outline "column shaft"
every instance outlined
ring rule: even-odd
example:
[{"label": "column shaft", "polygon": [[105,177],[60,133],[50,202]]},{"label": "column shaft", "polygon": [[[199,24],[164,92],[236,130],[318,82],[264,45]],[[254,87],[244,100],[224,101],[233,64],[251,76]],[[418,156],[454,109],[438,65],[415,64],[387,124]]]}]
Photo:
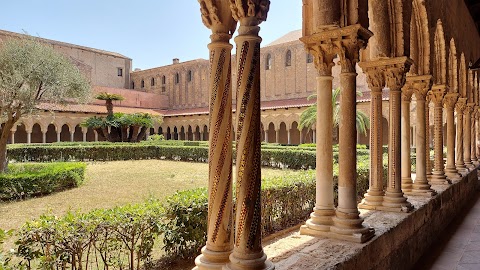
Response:
[{"label": "column shaft", "polygon": [[15,144],[15,131],[11,131],[11,144]]},{"label": "column shaft", "polygon": [[27,132],[27,144],[31,144],[31,132]]},{"label": "column shaft", "polygon": [[464,118],[463,116],[465,108],[465,98],[460,98],[456,106],[457,117],[457,121],[456,144],[456,167],[459,172],[466,173],[467,171],[464,161],[464,144],[463,140],[464,136],[464,130],[463,126]]},{"label": "column shaft", "polygon": [[411,153],[410,140],[411,142],[410,131],[411,127],[410,120],[410,115],[411,93],[410,96],[403,96],[402,101],[402,108],[401,135],[401,161],[402,165],[401,169],[402,185],[402,190],[405,192],[411,192],[413,183],[411,175]]},{"label": "column shaft", "polygon": [[447,161],[445,169],[445,173],[449,179],[461,180],[460,176],[455,165],[455,134],[455,118],[454,111],[455,105],[458,99],[458,94],[450,93],[445,96],[445,104],[447,119]]},{"label": "column shaft", "polygon": [[275,130],[276,138],[276,143],[280,143],[280,129],[276,129],[278,130]]},{"label": "column shaft", "polygon": [[426,157],[425,155],[426,161],[426,174],[428,179],[432,174],[432,169],[430,155],[430,104],[430,97],[428,96],[426,97],[425,112],[425,122],[426,126],[425,141],[426,147],[425,152],[426,150]]},{"label": "column shaft", "polygon": [[42,132],[42,143],[46,143],[46,132]]},{"label": "column shaft", "polygon": [[443,105],[445,90],[442,85],[438,86],[434,86],[430,94],[432,100],[434,104],[434,168],[430,183],[434,185],[448,184],[447,178],[445,174],[444,168],[443,151]]},{"label": "column shaft", "polygon": [[471,114],[471,130],[470,128],[471,136],[471,145],[470,143],[471,148],[470,153],[471,151],[471,159],[472,163],[476,164],[478,161],[476,154],[476,119],[475,114],[476,116],[475,106],[474,109],[472,113]]},{"label": "column shaft", "polygon": [[291,132],[290,128],[287,132],[287,142],[290,146],[291,142]]},{"label": "column shaft", "polygon": [[464,119],[464,162],[467,167],[467,168],[471,169],[473,168],[473,164],[471,158],[471,131],[470,133],[471,127],[471,117],[472,107],[469,103],[465,112]]}]

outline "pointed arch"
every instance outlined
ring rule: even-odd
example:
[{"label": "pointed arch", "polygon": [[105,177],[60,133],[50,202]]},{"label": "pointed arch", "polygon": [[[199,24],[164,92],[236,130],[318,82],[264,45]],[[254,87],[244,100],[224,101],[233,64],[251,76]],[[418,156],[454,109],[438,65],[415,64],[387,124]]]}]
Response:
[{"label": "pointed arch", "polygon": [[410,28],[410,52],[411,58],[414,62],[414,64],[411,68],[409,72],[415,75],[425,75],[430,74],[430,35],[428,23],[428,15],[425,6],[425,0],[413,0],[412,5],[412,12]]},{"label": "pointed arch", "polygon": [[437,22],[435,34],[434,39],[434,79],[435,84],[440,85],[444,85],[447,83],[446,76],[446,54],[445,37],[442,23],[440,19],[438,19]]},{"label": "pointed arch", "polygon": [[465,98],[467,97],[467,74],[466,69],[467,71],[466,65],[465,56],[463,52],[462,51],[460,59],[459,74],[459,85],[460,97]]},{"label": "pointed arch", "polygon": [[454,38],[450,39],[449,58],[448,64],[449,64],[448,74],[448,78],[449,92],[456,93],[460,92],[459,91],[458,84],[458,70],[457,55],[455,43]]}]

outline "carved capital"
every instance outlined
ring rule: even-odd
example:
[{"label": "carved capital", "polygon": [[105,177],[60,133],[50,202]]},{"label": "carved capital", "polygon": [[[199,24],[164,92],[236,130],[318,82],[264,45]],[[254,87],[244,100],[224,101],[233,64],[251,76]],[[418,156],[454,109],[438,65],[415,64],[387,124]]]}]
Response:
[{"label": "carved capital", "polygon": [[473,113],[475,107],[475,103],[467,103],[466,107],[465,112],[471,114]]},{"label": "carved capital", "polygon": [[234,19],[238,21],[248,17],[257,19],[259,21],[266,21],[270,5],[270,0],[229,0],[232,13]]},{"label": "carved capital", "polygon": [[333,59],[334,59],[336,55],[333,44],[332,42],[329,42],[320,44],[308,46],[306,47],[309,52],[314,58],[314,63],[319,75],[328,76],[332,76],[332,68],[334,65]]},{"label": "carved capital", "polygon": [[406,74],[410,68],[410,64],[404,63],[406,64],[401,64],[389,67],[387,67],[385,74],[387,87],[392,91],[397,91],[401,89],[404,85],[406,80]]},{"label": "carved capital", "polygon": [[402,101],[410,102],[413,94],[414,94],[414,87],[413,83],[409,82],[407,82],[402,89]]},{"label": "carved capital", "polygon": [[449,93],[444,96],[444,106],[445,108],[449,108],[451,109],[455,108],[455,106],[457,102],[459,95],[458,93]]},{"label": "carved capital", "polygon": [[211,40],[214,42],[219,41],[228,42],[235,30],[237,24],[232,15],[231,10],[229,5],[219,0],[198,0],[200,7],[202,21],[206,27],[212,30]]},{"label": "carved capital", "polygon": [[442,106],[444,97],[446,92],[444,87],[433,87],[431,91],[429,92],[429,96],[431,100],[434,104],[436,106]]},{"label": "carved capital", "polygon": [[457,113],[463,114],[466,108],[466,104],[467,98],[459,98],[456,103],[455,106],[455,110],[456,108]]},{"label": "carved capital", "polygon": [[343,27],[341,31],[342,34],[341,39],[334,41],[337,48],[337,53],[340,59],[339,63],[342,68],[342,73],[351,73],[356,72],[355,66],[359,61],[359,50],[366,47],[368,40],[373,34],[359,25],[350,25],[352,26]]},{"label": "carved capital", "polygon": [[[414,94],[417,100],[427,100],[428,94],[428,92],[431,88],[432,83],[431,76],[413,76],[411,77],[407,77],[407,82],[412,82],[414,90]],[[428,101],[427,104],[428,106]]]},{"label": "carved capital", "polygon": [[384,70],[382,67],[365,67],[367,68],[363,68],[364,72],[366,75],[368,85],[371,91],[379,91],[381,92],[385,85],[385,81]]}]

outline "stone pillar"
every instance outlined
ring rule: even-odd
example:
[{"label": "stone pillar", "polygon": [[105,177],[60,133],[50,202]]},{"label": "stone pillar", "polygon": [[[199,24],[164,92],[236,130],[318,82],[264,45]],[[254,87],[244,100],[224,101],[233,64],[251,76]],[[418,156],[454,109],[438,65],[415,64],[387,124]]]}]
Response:
[{"label": "stone pillar", "polygon": [[274,269],[273,264],[267,259],[262,247],[261,222],[261,123],[260,118],[261,114],[260,105],[260,44],[262,40],[258,34],[260,30],[259,24],[266,19],[270,1],[257,1],[241,0],[231,4],[233,17],[240,23],[238,35],[235,39],[237,51],[237,98],[236,107],[237,135],[236,148],[237,152],[236,163],[237,168],[236,189],[236,210],[234,244],[233,252],[230,256],[230,261],[224,269],[238,270],[243,269]]},{"label": "stone pillar", "polygon": [[83,127],[82,128],[82,141],[85,142],[87,141],[87,137],[88,129]]},{"label": "stone pillar", "polygon": [[403,192],[411,192],[413,183],[411,173],[411,136],[410,132],[411,126],[410,120],[411,100],[413,93],[414,88],[412,83],[408,81],[408,77],[406,82],[408,82],[402,90],[402,101],[401,108],[402,112],[401,116],[402,118],[401,125],[401,164],[402,162],[401,170],[401,174],[402,188]]},{"label": "stone pillar", "polygon": [[369,209],[376,209],[382,205],[384,193],[383,178],[383,162],[382,139],[383,135],[382,124],[382,89],[384,88],[385,84],[384,70],[375,62],[363,62],[359,64],[367,75],[367,80],[371,93],[371,99],[370,106],[371,110],[370,123],[370,169],[369,188],[364,196],[364,200],[359,205],[360,208]]},{"label": "stone pillar", "polygon": [[236,27],[236,23],[232,16],[229,4],[226,1],[217,1],[199,1],[201,6],[202,20],[206,27],[212,30],[211,42],[208,46],[210,53],[210,104],[209,121],[211,129],[209,133],[209,181],[208,190],[209,198],[208,203],[207,238],[206,246],[202,248],[202,254],[195,259],[196,269],[220,269],[226,265],[233,250],[233,229],[232,168],[232,112],[231,73],[231,51],[233,47],[229,42]]},{"label": "stone pillar", "polygon": [[476,166],[478,166],[479,165],[478,160],[476,153],[476,118],[478,111],[478,106],[474,106],[473,109],[473,111],[471,113],[471,130],[470,128],[471,134],[471,157],[472,163]]},{"label": "stone pillar", "polygon": [[44,131],[46,132],[42,131],[42,143],[46,143],[46,133],[48,132]]},{"label": "stone pillar", "polygon": [[61,140],[61,129],[60,132],[57,130],[57,142],[60,142]]},{"label": "stone pillar", "polygon": [[430,106],[431,96],[427,94],[426,99],[425,97],[426,102],[425,107],[425,114],[426,120],[425,118],[426,126],[425,140],[426,146],[426,171],[427,179],[429,179],[432,175],[432,168],[430,154]]},{"label": "stone pillar", "polygon": [[17,131],[11,131],[11,144],[15,144],[15,132]]},{"label": "stone pillar", "polygon": [[268,143],[268,129],[264,131],[264,142],[267,143]]},{"label": "stone pillar", "polygon": [[426,75],[424,76],[416,76],[411,78],[413,82],[414,92],[416,99],[416,143],[416,177],[412,187],[412,192],[406,194],[432,196],[436,194],[428,182],[426,173],[427,169],[426,163],[428,159],[427,158],[428,148],[427,141],[427,132],[428,126],[426,121],[427,117],[426,101],[428,92],[431,84],[431,75]]},{"label": "stone pillar", "polygon": [[291,142],[291,129],[288,129],[287,132],[287,142],[290,146]]},{"label": "stone pillar", "polygon": [[446,90],[444,85],[435,85],[429,94],[432,101],[434,105],[434,168],[430,182],[433,185],[438,185],[449,184],[444,170],[443,151],[443,101]]},{"label": "stone pillar", "polygon": [[70,132],[70,141],[73,142],[74,142],[74,132]]},{"label": "stone pillar", "polygon": [[193,140],[194,141],[198,141],[197,134],[196,132],[192,132]]},{"label": "stone pillar", "polygon": [[455,105],[458,99],[459,93],[448,93],[444,99],[444,106],[446,110],[447,121],[447,160],[445,169],[445,173],[449,179],[454,180],[460,180],[461,176],[456,168],[455,161],[455,139],[456,135],[455,128],[455,120],[454,111]]},{"label": "stone pillar", "polygon": [[314,209],[305,225],[301,227],[300,233],[315,236],[329,236],[335,213],[333,191],[333,143],[332,139],[333,127],[333,116],[332,93],[333,80],[332,73],[333,59],[336,54],[332,49],[334,45],[330,42],[324,42],[316,41],[313,35],[301,38],[308,50],[315,58],[315,66],[318,72],[317,83],[317,107],[323,110],[317,110],[316,127],[323,131],[316,133],[316,201]]},{"label": "stone pillar", "polygon": [[471,159],[471,115],[473,111],[474,107],[474,103],[467,103],[467,105],[464,116],[464,162],[468,169],[473,170],[474,166]]},{"label": "stone pillar", "polygon": [[31,133],[33,132],[28,132],[27,130],[27,144],[31,144]]},{"label": "stone pillar", "polygon": [[469,172],[465,164],[464,159],[464,119],[464,115],[466,107],[466,102],[467,98],[459,98],[455,106],[457,118],[456,149],[456,164],[455,164],[457,169],[460,173],[465,174]]},{"label": "stone pillar", "polygon": [[363,225],[363,219],[360,218],[356,200],[356,180],[357,178],[356,167],[356,79],[357,75],[355,66],[359,59],[359,51],[371,34],[358,25],[353,25],[342,28],[343,33],[342,39],[336,42],[338,48],[339,62],[342,68],[340,76],[340,111],[339,138],[339,162],[338,191],[338,205],[334,219],[333,217],[334,225],[331,229],[331,231],[350,241],[363,242],[367,241],[374,236],[374,230]]},{"label": "stone pillar", "polygon": [[280,143],[280,129],[276,129],[275,131],[276,137],[276,143]]},{"label": "stone pillar", "polygon": [[[407,212],[412,210],[413,206],[408,202],[402,191],[401,182],[401,98],[401,90],[404,86],[406,73],[409,69],[412,63],[411,60],[406,57],[391,58],[392,61],[396,61],[396,63],[388,67],[385,74],[387,87],[390,89],[389,108],[389,121],[390,127],[389,131],[388,164],[388,180],[387,187],[384,198],[383,206],[396,210]],[[410,132],[409,127],[407,132]],[[405,165],[410,166],[410,164]]]}]

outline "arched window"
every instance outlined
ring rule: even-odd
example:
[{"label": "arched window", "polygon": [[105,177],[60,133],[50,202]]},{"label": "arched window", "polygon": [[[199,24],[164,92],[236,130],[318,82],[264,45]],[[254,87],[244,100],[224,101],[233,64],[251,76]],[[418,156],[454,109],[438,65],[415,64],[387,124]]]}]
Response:
[{"label": "arched window", "polygon": [[312,54],[308,53],[307,56],[306,60],[307,58],[307,63],[312,63],[313,62],[313,58]]},{"label": "arched window", "polygon": [[291,50],[287,50],[285,58],[285,66],[291,66],[292,57]]},{"label": "arched window", "polygon": [[187,81],[190,82],[192,81],[192,76],[193,78],[192,73],[192,72],[190,69],[187,74]]},{"label": "arched window", "polygon": [[154,86],[155,84],[155,78],[152,77],[151,80],[151,86]]},{"label": "arched window", "polygon": [[272,67],[272,59],[270,54],[267,54],[266,58],[265,67],[266,70],[270,70]]},{"label": "arched window", "polygon": [[144,88],[145,86],[144,80],[142,78],[141,84],[141,88]]},{"label": "arched window", "polygon": [[165,85],[166,83],[166,77],[164,76],[162,76],[162,84]]},{"label": "arched window", "polygon": [[178,84],[180,80],[180,76],[179,73],[176,73],[175,78],[175,84]]}]

